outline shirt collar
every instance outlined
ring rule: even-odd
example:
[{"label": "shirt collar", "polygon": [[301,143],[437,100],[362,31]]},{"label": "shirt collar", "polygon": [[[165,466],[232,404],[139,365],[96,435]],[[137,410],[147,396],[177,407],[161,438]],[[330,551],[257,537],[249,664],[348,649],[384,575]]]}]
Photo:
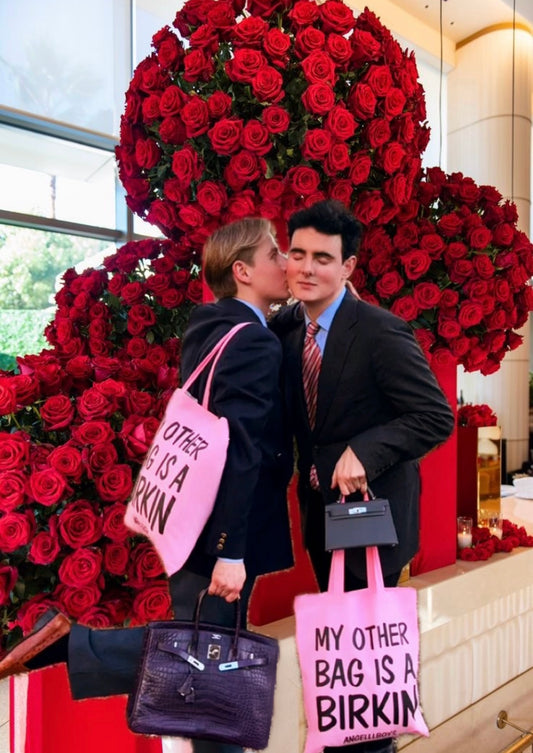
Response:
[{"label": "shirt collar", "polygon": [[236,300],[242,303],[251,309],[256,315],[264,327],[267,327],[267,323],[266,318],[262,310],[253,304],[245,300],[235,297],[235,301]]},{"label": "shirt collar", "polygon": [[[336,299],[320,314],[316,321],[320,328],[328,332],[331,326],[333,319],[339,308],[343,300],[347,290],[344,287],[343,289]],[[311,320],[304,307],[305,322],[307,326]]]}]

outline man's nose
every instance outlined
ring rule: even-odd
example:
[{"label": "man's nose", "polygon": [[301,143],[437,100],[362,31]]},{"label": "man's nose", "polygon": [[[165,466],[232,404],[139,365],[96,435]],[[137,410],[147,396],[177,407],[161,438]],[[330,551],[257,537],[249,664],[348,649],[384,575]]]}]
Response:
[{"label": "man's nose", "polygon": [[313,270],[313,258],[310,256],[305,256],[304,258],[302,267],[305,274],[311,274]]}]

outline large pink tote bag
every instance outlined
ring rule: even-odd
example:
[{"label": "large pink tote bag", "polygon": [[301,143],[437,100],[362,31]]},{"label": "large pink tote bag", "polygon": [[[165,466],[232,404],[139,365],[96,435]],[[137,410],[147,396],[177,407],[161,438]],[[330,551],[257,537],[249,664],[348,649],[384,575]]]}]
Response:
[{"label": "large pink tote bag", "polygon": [[304,703],[308,729],[304,753],[318,753],[326,746],[340,746],[397,736],[406,733],[429,734],[420,706],[418,685],[419,635],[415,589],[406,587],[384,587],[380,560],[377,547],[368,547],[366,551],[368,589],[344,592],[344,549],[333,552],[328,591],[320,594],[299,595],[295,598],[296,638],[303,688]]},{"label": "large pink tote bag", "polygon": [[[211,384],[216,365],[226,346],[235,334],[250,323],[246,322],[235,326],[225,335],[193,372],[183,386],[174,392],[167,406],[164,416],[141,468],[126,510],[125,524],[136,533],[143,534],[153,543],[169,576],[182,567],[192,550],[213,509],[226,459],[229,434],[227,418],[216,416],[208,410]],[[188,393],[188,389],[211,362],[211,366],[201,405]]]}]

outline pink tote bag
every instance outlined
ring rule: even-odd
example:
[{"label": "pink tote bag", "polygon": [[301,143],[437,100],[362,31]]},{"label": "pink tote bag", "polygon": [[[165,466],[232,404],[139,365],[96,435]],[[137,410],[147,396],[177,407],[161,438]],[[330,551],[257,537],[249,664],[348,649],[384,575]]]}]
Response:
[{"label": "pink tote bag", "polygon": [[299,595],[295,598],[296,640],[303,685],[304,704],[308,727],[304,753],[319,753],[326,746],[338,747],[411,733],[429,736],[420,705],[418,685],[419,639],[416,592],[413,588],[384,587],[380,560],[377,547],[366,547],[368,589],[344,592],[344,549],[333,552],[328,591],[320,594]]},{"label": "pink tote bag", "polygon": [[[181,568],[190,554],[213,509],[226,459],[229,435],[227,418],[217,416],[208,410],[211,385],[216,365],[226,346],[235,334],[250,323],[246,322],[235,326],[225,335],[195,369],[183,386],[175,391],[169,401],[163,418],[141,468],[126,510],[125,523],[131,530],[144,535],[151,541],[160,556],[167,574],[171,575]],[[211,362],[211,366],[201,404],[188,393],[188,389]]]}]

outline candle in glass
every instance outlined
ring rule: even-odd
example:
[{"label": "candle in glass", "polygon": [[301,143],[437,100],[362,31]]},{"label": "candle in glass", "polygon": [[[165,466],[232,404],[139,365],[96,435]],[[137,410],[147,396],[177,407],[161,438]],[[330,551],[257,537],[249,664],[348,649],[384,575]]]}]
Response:
[{"label": "candle in glass", "polygon": [[457,518],[457,540],[458,548],[461,549],[467,548],[472,546],[472,531],[473,521],[471,517],[461,516]]}]

